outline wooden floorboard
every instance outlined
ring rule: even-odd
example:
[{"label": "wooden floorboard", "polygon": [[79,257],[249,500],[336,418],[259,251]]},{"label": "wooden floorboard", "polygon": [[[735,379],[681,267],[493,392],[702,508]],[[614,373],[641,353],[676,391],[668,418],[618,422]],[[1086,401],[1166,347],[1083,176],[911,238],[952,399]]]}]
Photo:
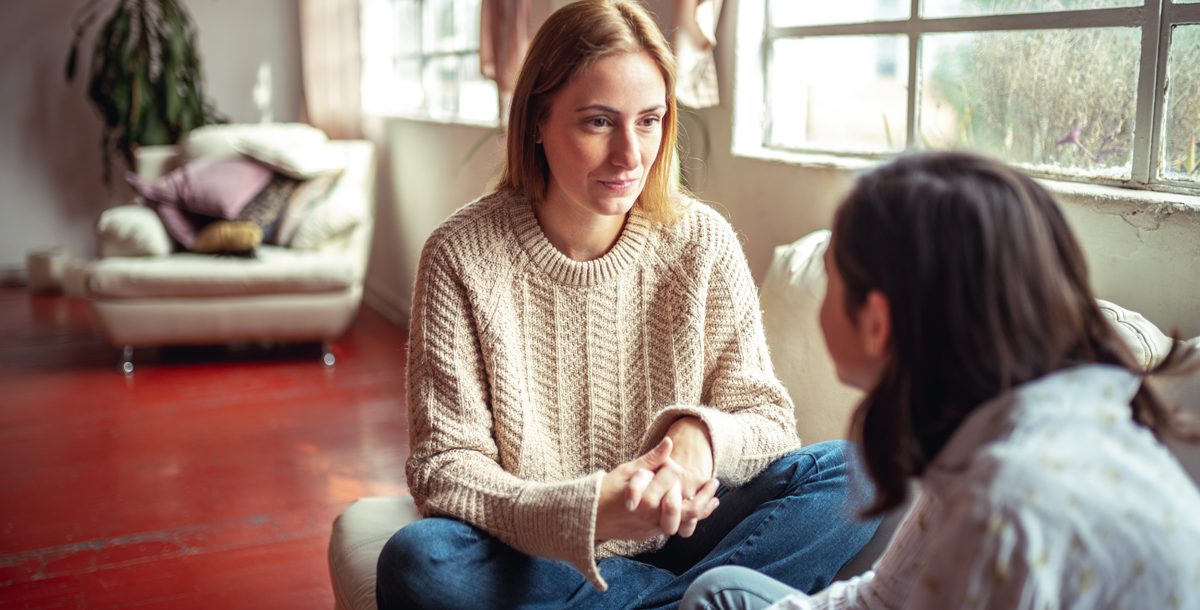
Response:
[{"label": "wooden floorboard", "polygon": [[345,337],[334,345],[338,365],[328,370],[320,363],[318,346],[164,349],[135,352],[136,371],[130,378],[116,371],[118,353],[97,330],[86,301],[53,296],[32,296],[20,289],[0,288],[0,608],[332,608],[325,554],[332,520],[351,500],[362,496],[407,494],[402,466],[409,450],[403,399],[406,333],[366,307]]}]

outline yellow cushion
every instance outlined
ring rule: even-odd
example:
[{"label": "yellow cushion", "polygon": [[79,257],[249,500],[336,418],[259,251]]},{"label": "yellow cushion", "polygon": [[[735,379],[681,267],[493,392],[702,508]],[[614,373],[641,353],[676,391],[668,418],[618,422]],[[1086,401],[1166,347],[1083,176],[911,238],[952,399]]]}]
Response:
[{"label": "yellow cushion", "polygon": [[248,253],[253,251],[262,243],[262,229],[256,223],[249,221],[215,221],[204,227],[198,234],[193,251],[201,253]]}]

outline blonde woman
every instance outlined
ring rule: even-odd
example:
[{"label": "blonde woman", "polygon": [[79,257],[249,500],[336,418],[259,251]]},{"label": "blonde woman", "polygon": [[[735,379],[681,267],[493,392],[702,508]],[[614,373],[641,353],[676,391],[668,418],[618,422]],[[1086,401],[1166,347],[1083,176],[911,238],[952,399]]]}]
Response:
[{"label": "blonde woman", "polygon": [[507,162],[498,190],[462,208],[435,231],[424,247],[413,301],[408,389],[412,451],[406,470],[412,495],[425,518],[396,532],[379,559],[377,597],[380,608],[570,607],[575,608],[674,608],[692,578],[713,566],[735,564],[765,570],[804,590],[819,590],[870,538],[878,523],[854,521],[844,445],[826,443],[798,449],[790,400],[771,371],[753,282],[734,232],[716,212],[680,192],[671,181],[677,135],[673,59],[660,31],[638,3],[590,0],[565,6],[550,17],[535,37],[517,84],[510,117]]}]

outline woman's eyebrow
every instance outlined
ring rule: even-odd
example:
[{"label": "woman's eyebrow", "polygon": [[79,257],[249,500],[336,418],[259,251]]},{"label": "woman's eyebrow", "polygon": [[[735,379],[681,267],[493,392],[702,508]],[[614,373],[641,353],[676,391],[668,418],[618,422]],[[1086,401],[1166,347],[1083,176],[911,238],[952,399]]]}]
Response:
[{"label": "woman's eyebrow", "polygon": [[[591,104],[576,109],[577,112],[596,110],[614,114],[622,114],[617,109],[601,104]],[[665,105],[660,104],[646,108],[638,112],[638,114],[643,114],[651,112],[665,110]]]}]

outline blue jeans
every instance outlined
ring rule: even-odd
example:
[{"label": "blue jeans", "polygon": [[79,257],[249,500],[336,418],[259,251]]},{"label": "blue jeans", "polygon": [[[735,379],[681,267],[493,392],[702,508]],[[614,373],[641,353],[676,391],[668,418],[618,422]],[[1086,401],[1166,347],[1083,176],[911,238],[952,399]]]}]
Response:
[{"label": "blue jeans", "polygon": [[721,486],[717,493],[722,503],[711,516],[700,522],[692,538],[670,537],[662,549],[632,557],[607,557],[597,564],[610,589],[599,593],[571,564],[561,561],[525,555],[469,524],[446,518],[428,518],[402,528],[386,544],[378,561],[376,595],[379,608],[472,608],[489,607],[530,608],[645,609],[676,608],[690,583],[709,569],[726,565],[751,567],[794,588],[812,593],[826,587],[838,571],[869,541],[878,526],[879,519],[861,520],[857,515],[871,500],[865,484],[852,488],[851,481],[866,481],[862,473],[851,474],[852,446],[840,440],[811,445],[781,457],[751,481],[737,488]]}]

